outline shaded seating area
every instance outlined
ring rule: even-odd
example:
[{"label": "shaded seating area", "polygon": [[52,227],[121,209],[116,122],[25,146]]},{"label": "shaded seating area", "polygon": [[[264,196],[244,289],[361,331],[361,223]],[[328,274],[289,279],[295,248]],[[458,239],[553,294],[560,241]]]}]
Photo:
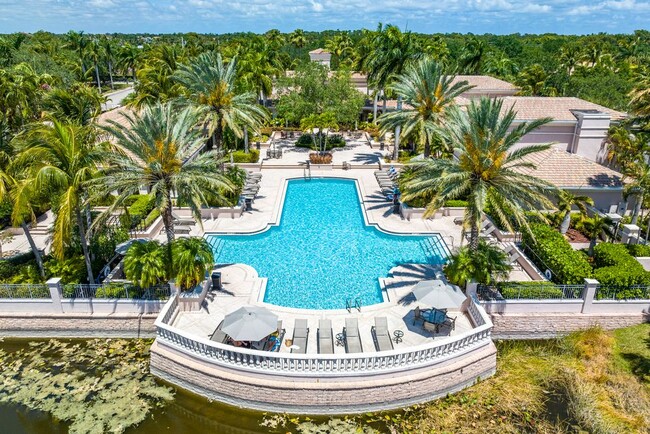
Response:
[{"label": "shaded seating area", "polygon": [[373,336],[373,340],[377,351],[389,351],[393,349],[393,343],[388,328],[388,322],[386,317],[375,317],[374,326],[370,329]]},{"label": "shaded seating area", "polygon": [[318,329],[317,335],[318,341],[318,353],[325,354],[334,354],[334,344],[332,326],[331,320],[327,319],[320,319]]},{"label": "shaded seating area", "polygon": [[172,211],[172,216],[174,224],[180,226],[191,226],[196,224],[196,221],[191,217],[183,217],[179,215],[174,211]]},{"label": "shaded seating area", "polygon": [[345,345],[345,349],[347,353],[359,353],[363,352],[360,334],[359,333],[358,322],[357,318],[345,318],[345,326],[343,330],[344,341]]},{"label": "shaded seating area", "polygon": [[294,324],[294,328],[292,340],[291,351],[293,353],[305,354],[307,350],[308,337],[309,331],[308,324],[306,319],[296,319]]}]

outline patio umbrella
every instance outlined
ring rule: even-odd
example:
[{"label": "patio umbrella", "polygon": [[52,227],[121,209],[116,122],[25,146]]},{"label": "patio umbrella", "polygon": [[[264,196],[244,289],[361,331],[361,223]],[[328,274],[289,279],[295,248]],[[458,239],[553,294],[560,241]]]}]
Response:
[{"label": "patio umbrella", "polygon": [[458,287],[449,285],[440,280],[426,280],[418,283],[413,287],[412,291],[417,300],[423,303],[439,309],[458,308],[464,301],[466,297]]},{"label": "patio umbrella", "polygon": [[150,240],[139,238],[135,238],[137,239],[130,239],[124,242],[117,245],[116,244],[115,252],[116,254],[125,255],[132,244],[137,243],[142,243],[147,242]]},{"label": "patio umbrella", "polygon": [[221,329],[233,339],[239,341],[259,341],[277,330],[277,325],[278,317],[266,308],[257,306],[244,306],[226,315]]}]

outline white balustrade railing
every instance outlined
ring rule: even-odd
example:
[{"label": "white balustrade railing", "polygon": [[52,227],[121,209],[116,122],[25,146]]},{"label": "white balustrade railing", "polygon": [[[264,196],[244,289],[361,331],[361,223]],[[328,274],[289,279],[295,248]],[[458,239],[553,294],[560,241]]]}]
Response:
[{"label": "white balustrade railing", "polygon": [[492,325],[487,316],[482,314],[482,308],[475,305],[473,299],[468,305],[468,311],[477,326],[471,330],[461,334],[423,345],[388,351],[356,354],[302,354],[269,352],[236,347],[211,341],[185,332],[167,323],[172,319],[178,303],[176,297],[172,297],[156,322],[158,341],[197,359],[220,366],[252,372],[281,374],[291,376],[355,376],[406,370],[433,365],[457,356],[490,343]]}]

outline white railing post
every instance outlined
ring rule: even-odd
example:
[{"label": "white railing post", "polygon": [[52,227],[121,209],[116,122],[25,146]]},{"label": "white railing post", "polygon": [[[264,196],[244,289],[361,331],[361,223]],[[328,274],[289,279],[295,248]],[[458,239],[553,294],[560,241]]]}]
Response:
[{"label": "white railing post", "polygon": [[58,313],[63,313],[62,298],[63,298],[62,293],[62,289],[60,284],[61,278],[50,278],[46,283],[50,292],[50,298],[51,296],[53,310]]},{"label": "white railing post", "polygon": [[582,294],[583,305],[581,312],[584,313],[590,313],[591,309],[595,295],[596,290],[599,283],[596,279],[584,278],[584,288]]}]

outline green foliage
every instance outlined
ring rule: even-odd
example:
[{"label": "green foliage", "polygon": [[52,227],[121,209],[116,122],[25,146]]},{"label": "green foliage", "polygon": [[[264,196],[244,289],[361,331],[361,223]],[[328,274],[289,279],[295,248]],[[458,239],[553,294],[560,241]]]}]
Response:
[{"label": "green foliage", "polygon": [[351,74],[346,71],[336,71],[328,77],[328,69],[313,62],[305,64],[297,69],[294,76],[280,80],[280,98],[277,104],[277,110],[279,115],[294,124],[299,124],[301,120],[313,115],[320,115],[327,112],[335,114],[336,122],[342,125],[352,125],[357,120],[365,99],[363,95],[355,89],[351,82]]},{"label": "green foliage", "polygon": [[533,281],[531,282],[511,282],[501,283],[498,285],[499,291],[504,299],[559,299],[563,298],[563,291],[554,284],[546,281]]},{"label": "green foliage", "polygon": [[649,257],[650,255],[650,245],[634,244],[627,244],[626,246],[630,254],[635,257]]},{"label": "green foliage", "polygon": [[[334,148],[346,147],[346,140],[340,135],[338,134],[328,135],[327,144],[324,150],[330,150]],[[298,139],[295,144],[296,147],[307,148],[313,150],[319,150],[317,145],[315,145],[311,134],[302,134]],[[317,143],[321,141],[324,142],[324,138],[316,134],[316,141]]]},{"label": "green foliage", "polygon": [[465,200],[449,200],[444,203],[445,208],[446,207],[466,207],[468,206],[468,202]]},{"label": "green foliage", "polygon": [[239,150],[232,152],[233,162],[236,163],[257,163],[259,159],[260,152],[256,149],[249,149],[249,152],[247,153],[242,150]]},{"label": "green foliage", "polygon": [[32,410],[48,412],[57,420],[68,422],[70,433],[95,433],[104,432],[121,433],[145,420],[152,409],[173,399],[173,391],[165,386],[158,385],[149,371],[149,342],[144,340],[96,339],[83,342],[51,340],[30,342],[29,346],[10,352],[0,350],[3,368],[0,374],[0,402],[22,405]]},{"label": "green foliage", "polygon": [[143,243],[135,243],[130,246],[124,260],[124,271],[127,279],[143,288],[146,288],[157,285],[163,282],[168,278],[167,273],[167,258],[166,247],[155,241],[150,241]]},{"label": "green foliage", "polygon": [[[631,285],[650,285],[650,273],[645,271],[643,267],[629,252],[627,247],[623,244],[601,243],[594,248],[594,263],[596,268],[594,272],[594,276],[604,287],[627,287]],[[635,290],[624,289],[618,294],[621,298],[625,298],[624,291],[633,291]],[[632,296],[632,294],[627,294],[627,296]]]},{"label": "green foliage", "polygon": [[93,235],[90,245],[90,247],[93,257],[93,270],[97,272],[109,261],[115,256],[115,249],[117,245],[128,240],[129,236],[128,232],[123,228],[110,229],[104,226],[100,226],[97,231]]},{"label": "green foliage", "polygon": [[47,275],[62,278],[61,282],[65,284],[76,283],[82,283],[85,279],[85,265],[83,257],[73,257],[62,260],[59,260],[55,258],[52,258],[45,263]]},{"label": "green foliage", "polygon": [[[562,284],[579,284],[583,283],[584,279],[592,276],[592,272],[591,267],[583,255],[573,249],[566,239],[557,231],[546,225],[538,223],[530,223],[530,231],[523,232],[523,241],[535,254],[531,258],[541,270],[545,270],[547,266],[552,272],[554,282]],[[541,259],[542,264],[537,258]]]},{"label": "green foliage", "polygon": [[194,238],[181,238],[174,241],[172,245],[172,252],[173,272],[176,284],[182,290],[190,290],[204,280],[207,271],[214,261],[214,256],[212,250],[207,242],[204,238],[192,237]]},{"label": "green foliage", "polygon": [[484,240],[480,240],[476,251],[472,252],[469,246],[462,246],[457,253],[452,254],[444,270],[447,277],[450,282],[463,287],[468,281],[472,280],[478,283],[488,284],[495,280],[502,279],[507,277],[512,268],[507,261],[507,257],[504,251],[497,246],[488,243]]}]

